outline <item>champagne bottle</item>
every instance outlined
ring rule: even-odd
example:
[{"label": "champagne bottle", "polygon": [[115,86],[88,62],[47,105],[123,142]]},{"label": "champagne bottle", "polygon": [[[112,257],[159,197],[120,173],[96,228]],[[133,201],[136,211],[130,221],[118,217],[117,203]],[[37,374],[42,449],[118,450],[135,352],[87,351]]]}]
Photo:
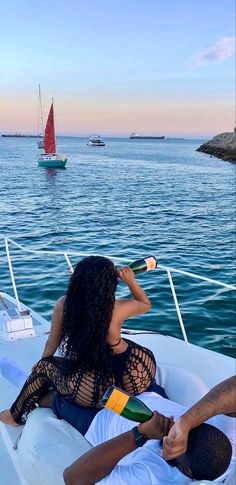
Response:
[{"label": "champagne bottle", "polygon": [[108,388],[102,399],[102,405],[106,408],[132,421],[141,423],[150,420],[153,414],[151,410],[140,400],[133,396],[131,396],[124,391],[113,385]]},{"label": "champagne bottle", "polygon": [[133,271],[136,274],[143,273],[141,272],[149,271],[155,269],[158,263],[155,257],[154,256],[150,256],[148,257],[143,259],[137,260],[130,264],[129,266]]}]

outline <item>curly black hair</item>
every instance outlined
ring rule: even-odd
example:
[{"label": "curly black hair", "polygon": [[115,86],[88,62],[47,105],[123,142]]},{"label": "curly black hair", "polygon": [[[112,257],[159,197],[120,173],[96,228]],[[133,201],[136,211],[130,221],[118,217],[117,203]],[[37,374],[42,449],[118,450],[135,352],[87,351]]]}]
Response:
[{"label": "curly black hair", "polygon": [[186,453],[186,457],[195,480],[214,480],[221,476],[227,469],[230,463],[232,455],[232,447],[230,441],[224,433],[214,426],[206,423],[205,423],[191,430],[188,437],[188,444]]},{"label": "curly black hair", "polygon": [[64,305],[62,324],[62,341],[60,347],[60,351],[64,358],[62,369],[65,375],[71,374],[79,368],[84,372],[91,371],[97,372],[104,378],[111,374],[111,359],[112,353],[110,347],[106,341],[115,301],[115,294],[118,281],[118,276],[114,264],[108,258],[97,256],[90,256],[80,261],[76,266],[70,279]]},{"label": "curly black hair", "polygon": [[[192,478],[196,480],[214,480],[221,476],[227,469],[230,463],[232,455],[232,447],[228,438],[224,433],[214,426],[206,423],[204,423],[189,432],[187,449],[185,453],[185,462],[189,467],[192,473]],[[182,467],[178,457],[168,461],[168,465],[179,467],[183,473]]]}]

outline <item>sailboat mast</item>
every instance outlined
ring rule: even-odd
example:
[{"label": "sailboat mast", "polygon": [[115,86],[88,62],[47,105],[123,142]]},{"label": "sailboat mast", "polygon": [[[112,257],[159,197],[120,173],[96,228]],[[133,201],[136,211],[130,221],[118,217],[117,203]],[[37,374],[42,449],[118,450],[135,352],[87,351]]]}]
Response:
[{"label": "sailboat mast", "polygon": [[43,118],[42,106],[41,93],[41,88],[39,83],[39,106],[40,112],[41,128],[41,132],[43,135],[44,131]]}]

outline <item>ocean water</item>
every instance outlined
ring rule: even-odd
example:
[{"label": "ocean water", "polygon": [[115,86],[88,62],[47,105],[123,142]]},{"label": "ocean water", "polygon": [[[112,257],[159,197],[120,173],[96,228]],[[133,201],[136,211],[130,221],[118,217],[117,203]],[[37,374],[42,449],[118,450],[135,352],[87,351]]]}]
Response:
[{"label": "ocean water", "polygon": [[[235,242],[234,237],[235,165],[195,152],[202,140],[176,140],[154,141],[104,138],[107,144],[104,148],[87,147],[85,138],[58,137],[58,151],[69,155],[66,170],[40,168],[37,164],[38,150],[35,139],[0,138],[0,192],[1,198],[0,233],[7,235],[28,248],[42,250],[65,250],[121,258],[121,264],[153,254],[162,265],[192,272],[231,284],[235,284]],[[212,284],[172,273],[183,319],[190,342],[231,356],[235,355],[236,344],[235,329],[235,292]],[[38,256],[20,251],[11,245],[13,264],[20,299],[49,320],[55,300],[65,292],[69,276],[67,264],[63,257]],[[182,338],[179,324],[166,272],[158,269],[138,276],[138,280],[152,300],[152,310],[143,316],[129,320],[128,326],[158,331]],[[0,289],[13,295],[4,247],[4,240],[0,238]],[[124,283],[119,283],[118,296],[125,297],[128,293]],[[78,257],[71,257],[72,263],[76,263]]]}]

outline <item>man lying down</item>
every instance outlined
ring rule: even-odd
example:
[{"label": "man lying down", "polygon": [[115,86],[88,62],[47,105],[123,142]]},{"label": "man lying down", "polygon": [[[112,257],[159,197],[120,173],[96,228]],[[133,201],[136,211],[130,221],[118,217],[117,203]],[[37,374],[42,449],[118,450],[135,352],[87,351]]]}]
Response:
[{"label": "man lying down", "polygon": [[[93,420],[85,436],[94,448],[82,456],[63,472],[66,485],[91,485],[95,483],[102,485],[150,485],[186,483],[192,479],[199,480],[223,480],[229,473],[235,460],[235,420],[231,417],[215,415],[225,413],[236,416],[236,377],[233,377],[218,385],[188,411],[183,406],[152,393],[144,393],[138,397],[152,410],[157,409],[150,421],[138,425],[134,428],[134,423],[106,409],[98,413]],[[175,423],[172,427],[171,420],[165,416],[174,416]],[[213,416],[217,416],[209,420],[208,424],[201,424]],[[224,429],[224,434],[220,429]]]},{"label": "man lying down", "polygon": [[[154,393],[144,393],[138,397],[152,410],[158,410],[150,421],[142,424],[131,422],[107,410],[102,410],[93,418],[92,410],[86,409],[75,408],[74,404],[67,403],[57,396],[53,408],[56,414],[69,421],[82,432],[94,448],[77,460],[64,471],[64,481],[62,477],[62,470],[68,464],[91,447],[85,439],[79,453],[82,436],[74,429],[67,426],[64,420],[57,422],[62,424],[58,427],[51,411],[43,421],[40,416],[32,414],[33,428],[31,422],[27,423],[23,433],[25,441],[21,439],[24,457],[25,453],[23,443],[27,445],[28,454],[32,448],[34,456],[38,446],[40,459],[37,464],[33,458],[33,464],[26,456],[28,472],[34,477],[36,471],[40,475],[42,469],[50,471],[46,478],[39,477],[44,485],[65,484],[70,485],[90,485],[96,483],[100,485],[166,485],[174,483],[191,483],[191,478],[212,480],[219,477],[220,483],[227,477],[227,485],[236,485],[235,475],[230,479],[236,459],[236,422],[231,416],[236,416],[236,376],[217,385],[197,403],[189,409]],[[0,369],[4,377],[19,387],[18,379],[20,369],[7,359],[0,359]],[[58,432],[58,444],[53,436],[53,426]],[[53,449],[52,462],[49,457],[49,449]],[[203,423],[208,420],[212,426]],[[49,436],[52,424],[52,437]],[[222,416],[223,412],[229,416]]]}]

